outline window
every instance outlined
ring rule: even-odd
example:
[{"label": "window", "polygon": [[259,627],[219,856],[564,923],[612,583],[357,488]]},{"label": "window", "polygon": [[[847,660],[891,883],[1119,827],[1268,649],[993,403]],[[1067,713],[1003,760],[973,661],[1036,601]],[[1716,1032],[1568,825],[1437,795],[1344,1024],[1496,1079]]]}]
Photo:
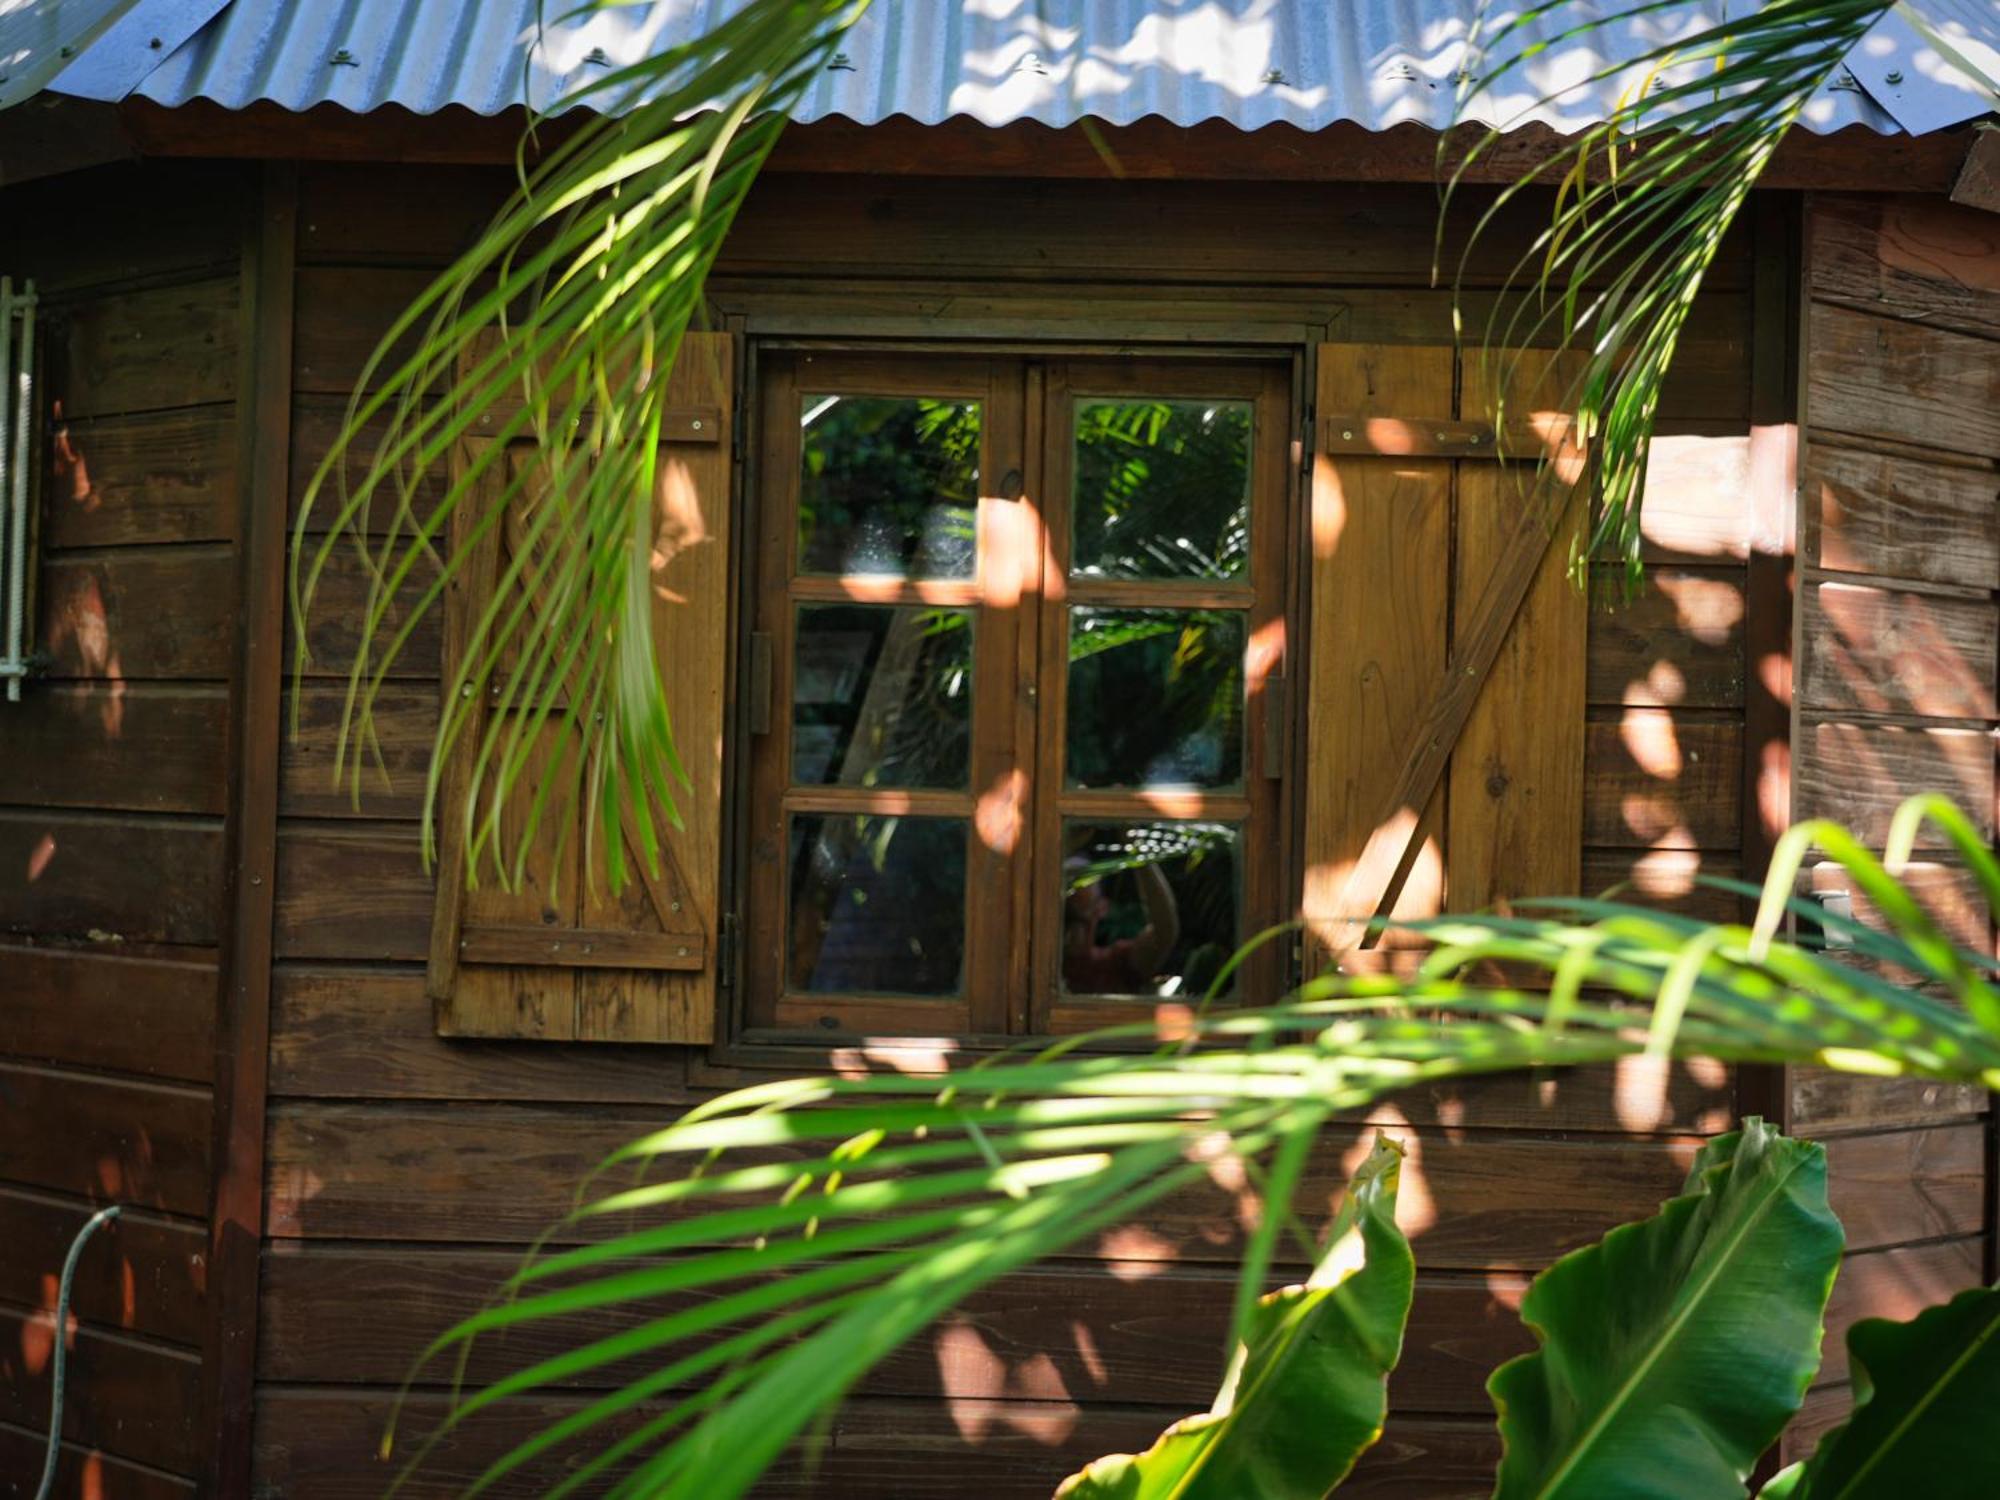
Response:
[{"label": "window", "polygon": [[759,401],[758,511],[751,618],[750,846],[742,892],[747,924],[745,1015],[752,1032],[985,1036],[1068,1031],[1153,1014],[1160,1002],[1197,1002],[1242,940],[1285,914],[1279,811],[1290,397],[1288,365],[794,353],[766,359]]}]

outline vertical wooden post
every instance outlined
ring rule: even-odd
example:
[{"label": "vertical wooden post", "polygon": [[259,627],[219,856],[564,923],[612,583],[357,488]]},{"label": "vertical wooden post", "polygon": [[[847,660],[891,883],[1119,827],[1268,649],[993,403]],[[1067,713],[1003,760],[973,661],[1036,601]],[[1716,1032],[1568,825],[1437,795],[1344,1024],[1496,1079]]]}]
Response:
[{"label": "vertical wooden post", "polygon": [[214,1500],[245,1500],[249,1494],[260,1260],[281,712],[297,187],[294,167],[274,162],[252,184],[242,267],[243,354],[238,391],[239,610],[229,718],[225,933],[217,1018],[206,1327],[202,1371],[204,1430],[208,1444],[202,1493]]}]

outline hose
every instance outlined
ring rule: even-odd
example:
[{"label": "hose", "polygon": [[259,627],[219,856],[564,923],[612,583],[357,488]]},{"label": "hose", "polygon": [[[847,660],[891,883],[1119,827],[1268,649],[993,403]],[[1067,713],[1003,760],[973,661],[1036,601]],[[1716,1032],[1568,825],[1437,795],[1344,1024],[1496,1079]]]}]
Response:
[{"label": "hose", "polygon": [[61,1274],[54,1324],[54,1357],[49,1431],[43,1471],[35,1500],[48,1500],[52,1490],[58,1465],[67,1347],[68,1308],[75,1271],[86,1243],[97,1229],[119,1217],[122,1209],[114,1204],[98,1211],[79,1230],[66,1257]]}]

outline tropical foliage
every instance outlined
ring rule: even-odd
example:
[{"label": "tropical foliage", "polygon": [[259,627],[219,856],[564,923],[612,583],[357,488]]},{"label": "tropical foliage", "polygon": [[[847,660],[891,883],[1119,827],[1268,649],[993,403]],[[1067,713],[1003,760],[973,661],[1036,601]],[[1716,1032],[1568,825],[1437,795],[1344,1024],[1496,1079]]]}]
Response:
[{"label": "tropical foliage", "polygon": [[[1226,1157],[1256,1185],[1263,1211],[1243,1246],[1230,1345],[1265,1351],[1290,1312],[1259,1306],[1277,1252],[1291,1242],[1318,1258],[1293,1209],[1316,1139],[1329,1120],[1406,1088],[1504,1070],[1688,1054],[2000,1085],[2000,998],[1992,959],[1960,950],[1893,874],[1927,823],[1952,845],[2000,912],[2000,866],[1962,813],[1938,797],[1906,804],[1893,824],[1886,865],[1835,824],[1801,824],[1781,842],[1754,926],[1721,926],[1607,901],[1556,902],[1514,917],[1452,917],[1410,925],[1430,946],[1409,978],[1322,976],[1273,1007],[1204,1011],[1167,1045],[1142,1026],[995,1059],[943,1080],[895,1074],[797,1079],[743,1090],[703,1106],[610,1159],[563,1230],[593,1242],[533,1259],[506,1287],[504,1300],[440,1338],[429,1358],[447,1359],[484,1334],[576,1313],[695,1293],[682,1308],[549,1358],[462,1399],[439,1436],[493,1403],[632,1360],[645,1371],[524,1442],[480,1477],[474,1493],[561,1443],[593,1445],[551,1494],[736,1497],[876,1363],[994,1278],[1079,1242],[1206,1178]],[[1793,1149],[1749,1139],[1702,1161],[1685,1205],[1559,1275],[1528,1311],[1558,1350],[1573,1326],[1555,1307],[1629,1277],[1709,1275],[1705,1236],[1764,1212],[1807,1231],[1813,1176]],[[1610,1400],[1605,1368],[1557,1356],[1504,1372],[1498,1387],[1520,1453],[1568,1452],[1577,1439],[1572,1403]],[[1845,946],[1835,951],[1778,937],[1804,857],[1814,847],[1844,868],[1883,930],[1799,904]],[[1717,1466],[1739,1468],[1779,1410],[1710,1375],[1735,1403],[1710,1434]],[[1766,1263],[1731,1264],[1728,1288],[1758,1286],[1758,1325],[1791,1338],[1819,1306],[1771,1284]],[[1801,1388],[1811,1364],[1769,1351],[1740,1358],[1742,1377],[1768,1393]],[[1673,1367],[1652,1373],[1669,1393],[1694,1376]],[[1640,1304],[1632,1336],[1671,1313]],[[640,1180],[606,1190],[606,1173]]]}]

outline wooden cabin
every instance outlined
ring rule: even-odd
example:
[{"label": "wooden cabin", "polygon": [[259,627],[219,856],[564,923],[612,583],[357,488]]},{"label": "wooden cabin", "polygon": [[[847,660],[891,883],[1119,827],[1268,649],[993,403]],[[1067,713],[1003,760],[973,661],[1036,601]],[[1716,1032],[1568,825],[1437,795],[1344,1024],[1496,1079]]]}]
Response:
[{"label": "wooden cabin", "polygon": [[[1563,579],[1563,546],[1509,574],[1506,471],[1468,443],[1486,414],[1481,364],[1453,351],[1450,292],[1432,284],[1435,148],[1456,55],[1408,28],[1426,10],[1459,29],[1468,6],[1368,4],[1322,35],[1309,4],[1092,6],[1096,32],[882,0],[813,92],[734,228],[675,378],[658,643],[695,785],[667,872],[621,898],[540,873],[518,894],[426,873],[417,822],[455,615],[428,618],[385,700],[386,780],[336,788],[329,773],[364,581],[336,570],[308,624],[312,661],[294,699],[284,591],[290,523],[376,340],[506,194],[523,110],[653,31],[562,32],[523,74],[521,5],[219,1],[139,7],[34,99],[0,112],[0,274],[37,287],[28,675],[0,725],[0,1496],[31,1495],[50,1398],[56,1273],[93,1207],[124,1205],[77,1273],[58,1495],[96,1500],[375,1500],[390,1474],[376,1453],[395,1390],[427,1339],[481,1303],[605,1153],[723,1088],[825,1066],[922,1066],[1175,1003],[1245,934],[1300,915],[1322,924],[1400,785],[1397,912],[1609,888],[1716,917],[1738,908],[1699,876],[1756,877],[1788,821],[1831,814],[1877,841],[1904,793],[1944,789],[1993,834],[2000,503],[2000,137],[1858,61],[1781,151],[1703,290],[1663,406],[1645,506],[1646,589],[1622,609],[1595,609]],[[1403,1209],[1423,1277],[1386,1437],[1348,1493],[1413,1500],[1484,1493],[1497,1447],[1482,1381],[1523,1339],[1511,1310],[1533,1270],[1671,1195],[1701,1139],[1756,1111],[1825,1141],[1849,1251],[1803,1436],[1837,1419],[1847,1398],[1841,1327],[1994,1278],[1997,1140],[1983,1094],[1750,1068],[1633,1066],[1400,1097],[1330,1135],[1309,1187],[1322,1201],[1375,1124],[1409,1142]],[[817,1459],[776,1472],[761,1493],[866,1500],[1022,1499],[1208,1402],[1219,1368],[1238,1205],[1218,1187],[1009,1278],[866,1378]],[[446,1497],[525,1429],[588,1398],[577,1388],[467,1428],[404,1494]],[[1450,257],[1482,201],[1597,107],[1585,97],[1512,133],[1444,232]],[[1467,264],[1470,302],[1488,302],[1548,201],[1524,200]],[[1917,876],[1969,946],[1994,937],[1965,872],[1937,856]],[[1131,420],[1177,434],[1159,475],[1113,472]],[[1446,670],[1492,628],[1506,633],[1470,691]],[[1415,734],[1453,690],[1472,695],[1448,744]],[[1274,948],[1245,991],[1275,995],[1301,957]],[[547,1346],[481,1344],[475,1378]],[[1070,874],[1140,848],[1148,876]],[[409,1420],[421,1431],[446,1396],[419,1386]]]}]

